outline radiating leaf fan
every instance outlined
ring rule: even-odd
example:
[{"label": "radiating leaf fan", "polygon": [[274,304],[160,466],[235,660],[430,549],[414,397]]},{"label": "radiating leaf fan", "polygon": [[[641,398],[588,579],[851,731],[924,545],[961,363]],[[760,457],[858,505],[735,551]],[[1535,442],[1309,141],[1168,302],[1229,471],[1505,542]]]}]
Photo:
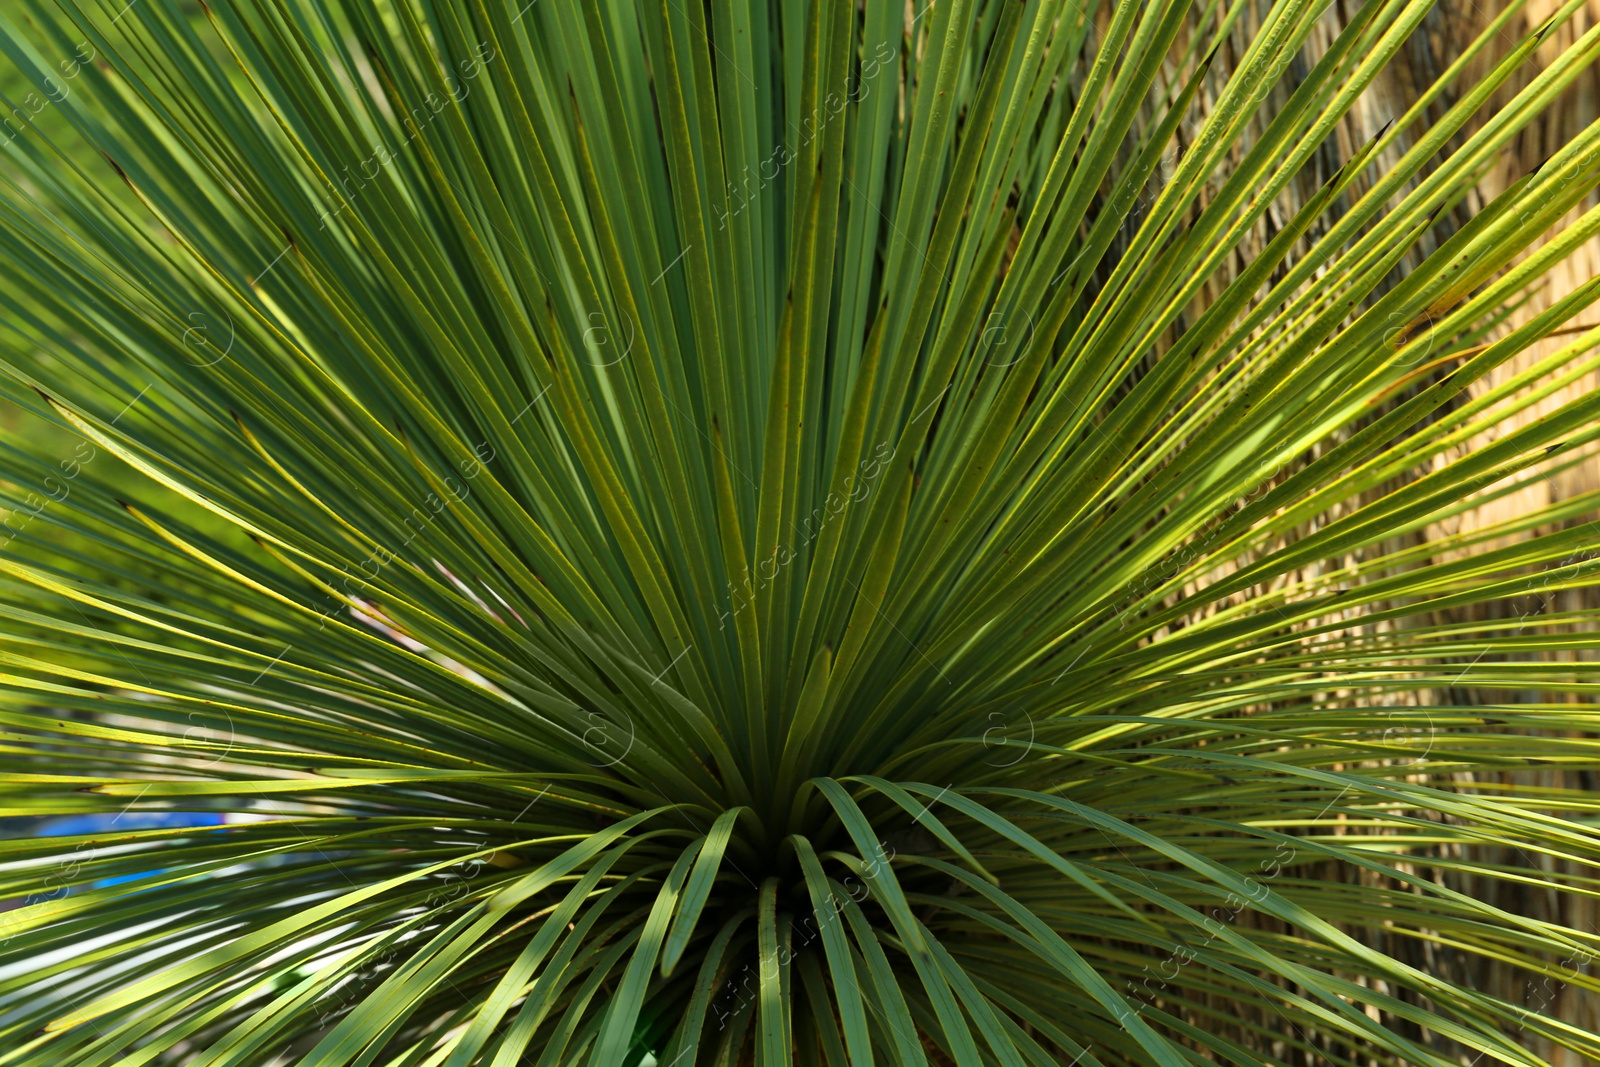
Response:
[{"label": "radiating leaf fan", "polygon": [[[0,612],[5,815],[14,819],[0,871],[0,1065],[700,1065],[1539,1064],[1553,1047],[1600,1058],[1600,1039],[1553,1010],[1556,991],[1592,991],[1599,939],[1533,902],[1596,897],[1593,615],[1548,609],[1554,593],[1595,585],[1597,491],[1496,523],[1452,521],[1596,455],[1600,396],[1546,403],[1600,365],[1593,279],[1535,313],[1523,307],[1553,268],[1599,232],[1600,127],[1589,127],[1487,205],[1474,199],[1484,172],[1600,56],[1600,28],[1534,70],[1533,52],[1582,2],[1534,25],[1514,3],[1382,130],[1339,157],[1341,122],[1432,10],[1425,0],[1371,0],[1327,34],[1329,0],[1077,3],[1073,0],[532,0],[138,0],[86,6],[65,0],[0,24],[0,46],[32,86],[7,101],[0,221],[6,394],[31,415],[5,443]],[[1472,976],[1489,964],[1526,977],[1520,1001],[1481,990]]]}]

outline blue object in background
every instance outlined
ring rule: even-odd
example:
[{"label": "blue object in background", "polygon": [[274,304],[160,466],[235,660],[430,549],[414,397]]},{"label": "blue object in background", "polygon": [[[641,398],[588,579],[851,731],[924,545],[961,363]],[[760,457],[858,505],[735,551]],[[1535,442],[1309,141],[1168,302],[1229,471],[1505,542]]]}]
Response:
[{"label": "blue object in background", "polygon": [[[224,815],[214,812],[126,812],[118,814],[96,813],[66,817],[52,822],[36,831],[37,836],[72,836],[135,830],[217,826],[224,823]],[[158,870],[112,877],[94,882],[88,888],[98,888],[111,886],[162,872]]]}]

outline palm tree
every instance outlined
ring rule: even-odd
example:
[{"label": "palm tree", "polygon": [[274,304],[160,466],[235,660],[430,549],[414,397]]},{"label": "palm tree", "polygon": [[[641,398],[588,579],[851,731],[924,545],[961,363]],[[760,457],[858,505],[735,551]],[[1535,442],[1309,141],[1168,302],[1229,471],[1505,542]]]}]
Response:
[{"label": "palm tree", "polygon": [[1326,0],[1081,5],[1071,0],[893,2],[249,0],[233,5],[61,1],[0,25],[0,45],[34,88],[7,100],[0,286],[7,394],[31,421],[6,438],[0,568],[6,816],[20,821],[0,866],[0,1065],[553,1065],[1533,1064],[1600,1051],[1571,1005],[1596,990],[1595,872],[1592,611],[1600,490],[1504,508],[1594,456],[1600,397],[1570,390],[1596,368],[1595,278],[1543,295],[1599,230],[1600,124],[1581,128],[1493,195],[1486,177],[1592,67],[1600,33],[1571,28],[1581,0],[1533,18],[1517,3],[1491,15],[1384,113],[1436,19],[1424,0],[1375,0],[1339,19]]}]

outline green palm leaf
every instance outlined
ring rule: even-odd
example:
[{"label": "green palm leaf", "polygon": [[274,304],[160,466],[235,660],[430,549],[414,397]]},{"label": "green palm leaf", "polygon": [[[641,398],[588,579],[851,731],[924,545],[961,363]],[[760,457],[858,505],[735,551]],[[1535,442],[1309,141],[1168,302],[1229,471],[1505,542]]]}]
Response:
[{"label": "green palm leaf", "polygon": [[0,44],[26,88],[7,101],[0,207],[3,387],[16,415],[0,471],[0,719],[4,732],[0,940],[0,1065],[494,1065],[1532,1064],[1600,1056],[1600,1036],[1576,1021],[1600,937],[1573,918],[1596,899],[1593,613],[1570,607],[1595,581],[1597,492],[1480,518],[1600,449],[1600,400],[1576,389],[1597,366],[1596,281],[1538,300],[1550,277],[1599,234],[1600,124],[1584,129],[1491,200],[1479,195],[1490,166],[1595,63],[1600,30],[1567,32],[1580,0],[1535,25],[1512,3],[1378,130],[1360,127],[1377,78],[1441,17],[1424,0],[1372,0],[1341,25],[1325,0],[1178,2],[697,3],[251,0],[237,5],[31,3],[0,26]]}]

